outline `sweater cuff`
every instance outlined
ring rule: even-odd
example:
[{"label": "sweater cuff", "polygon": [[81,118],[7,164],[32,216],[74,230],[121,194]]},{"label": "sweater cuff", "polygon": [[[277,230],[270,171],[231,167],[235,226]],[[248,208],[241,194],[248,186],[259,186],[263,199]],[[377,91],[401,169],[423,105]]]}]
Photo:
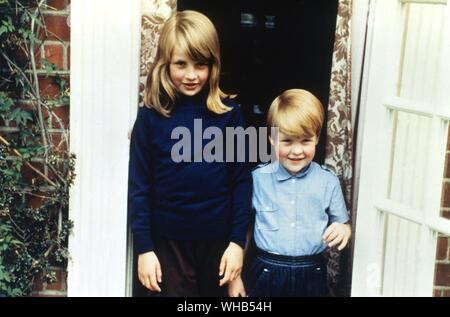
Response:
[{"label": "sweater cuff", "polygon": [[144,253],[152,251],[154,251],[154,245],[152,240],[150,236],[150,232],[142,232],[138,233],[134,233],[133,237],[134,239],[134,249],[135,251],[138,255]]},{"label": "sweater cuff", "polygon": [[232,237],[231,236],[230,241],[235,243],[239,245],[242,249],[245,249],[246,242],[246,238],[244,236],[243,240],[242,238]]}]

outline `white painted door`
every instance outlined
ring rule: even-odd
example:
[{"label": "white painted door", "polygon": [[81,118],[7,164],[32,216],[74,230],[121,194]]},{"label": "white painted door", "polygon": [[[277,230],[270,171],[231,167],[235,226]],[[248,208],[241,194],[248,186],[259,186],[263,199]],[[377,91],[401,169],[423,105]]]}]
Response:
[{"label": "white painted door", "polygon": [[444,1],[372,0],[370,9],[368,50],[365,57],[369,60],[364,75],[367,91],[363,92],[365,106],[364,129],[362,143],[362,157],[356,225],[352,285],[352,296],[432,296],[436,253],[436,243],[438,234],[450,235],[450,221],[441,216],[441,201],[444,165],[450,116],[450,6]]}]

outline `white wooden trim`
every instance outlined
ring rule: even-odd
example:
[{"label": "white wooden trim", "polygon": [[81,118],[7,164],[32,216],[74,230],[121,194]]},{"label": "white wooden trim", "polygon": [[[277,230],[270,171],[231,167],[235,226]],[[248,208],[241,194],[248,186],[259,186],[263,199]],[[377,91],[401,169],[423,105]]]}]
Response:
[{"label": "white wooden trim", "polygon": [[[436,98],[427,103],[398,97],[403,78],[405,54],[416,47],[405,46],[402,22],[406,28],[409,24],[403,17],[408,17],[410,5],[404,5],[399,2],[376,0],[371,8],[375,15],[372,47],[370,51],[370,70],[364,78],[368,83],[366,113],[363,120],[365,125],[363,137],[361,172],[355,242],[352,285],[352,296],[394,296],[410,294],[410,296],[432,296],[433,290],[437,233],[449,234],[450,222],[439,215],[446,142],[447,138],[449,109],[446,94],[442,94],[443,98]],[[395,137],[405,137],[405,130],[399,130],[404,124],[397,126],[397,113],[407,113],[428,117],[429,126],[426,163],[416,167],[426,170],[426,182],[422,186],[425,199],[419,210],[393,200],[400,198],[394,193],[391,198],[390,184],[403,184],[393,182],[390,176],[393,162],[393,146],[397,144]],[[448,56],[450,45],[444,40],[449,29],[448,24],[440,38],[445,46],[437,72],[441,77],[437,84],[447,88],[449,68]],[[411,28],[421,26],[411,19]],[[431,92],[432,84],[425,83],[427,91]],[[446,15],[450,18],[450,10],[448,5]],[[441,93],[449,90],[439,89]],[[407,70],[411,73],[411,64]]]},{"label": "white wooden trim", "polygon": [[[370,65],[362,81],[367,82],[367,96],[361,101],[365,103],[365,116],[360,119],[364,121],[362,152],[361,172],[359,188],[367,189],[359,191],[357,219],[355,234],[355,246],[352,279],[352,296],[380,296],[382,291],[383,253],[384,238],[379,232],[384,232],[385,222],[385,216],[377,210],[373,202],[373,197],[379,197],[385,181],[385,175],[380,181],[380,171],[386,173],[387,166],[380,167],[380,161],[377,156],[381,153],[386,153],[386,145],[378,140],[379,132],[386,128],[386,120],[379,120],[385,118],[382,106],[382,95],[373,93],[375,92],[392,90],[392,84],[387,80],[390,74],[394,74],[399,65],[392,61],[398,60],[397,36],[386,37],[385,34],[392,34],[392,30],[398,29],[395,24],[402,22],[397,19],[401,5],[397,2],[391,1],[388,6],[384,0],[372,0],[370,8],[370,15],[374,16],[373,25],[370,25],[370,41],[371,49],[365,52],[370,60]],[[384,73],[373,71],[374,67],[383,69]],[[386,50],[375,50],[380,47],[386,47]]]},{"label": "white wooden trim", "polygon": [[409,100],[404,98],[396,97],[390,97],[385,99],[383,103],[385,107],[389,109],[417,115],[432,118],[433,116],[437,116],[445,120],[450,120],[450,100],[447,105],[443,105],[439,104],[435,105],[436,109],[432,108],[430,110],[430,104],[423,102],[419,102],[415,100]]},{"label": "white wooden trim", "polygon": [[71,9],[71,151],[77,155],[76,164],[76,180],[71,190],[69,216],[74,222],[74,232],[69,241],[69,248],[72,259],[69,263],[68,271],[68,296],[124,296],[126,292],[127,204],[128,157],[129,149],[128,133],[133,111],[138,101],[139,56],[140,38],[140,1],[123,2],[118,0],[102,1],[78,0],[72,3]]}]

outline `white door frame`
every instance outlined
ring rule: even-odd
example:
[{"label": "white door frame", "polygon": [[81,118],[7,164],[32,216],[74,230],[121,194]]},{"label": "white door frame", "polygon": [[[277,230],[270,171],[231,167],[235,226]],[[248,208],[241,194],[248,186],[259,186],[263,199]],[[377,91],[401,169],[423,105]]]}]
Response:
[{"label": "white door frame", "polygon": [[69,218],[74,222],[74,231],[69,240],[69,249],[71,257],[68,268],[68,296],[121,296],[130,295],[130,275],[127,276],[127,196],[129,141],[128,134],[135,117],[138,102],[141,11],[140,1],[122,1],[118,0],[102,1],[78,0],[71,3],[71,136],[70,149],[77,156],[75,168],[76,178],[70,192]]},{"label": "white door frame", "polygon": [[[439,217],[440,197],[445,156],[439,157],[438,153],[445,153],[446,128],[438,122],[443,118],[450,118],[448,102],[438,110],[434,109],[428,104],[415,104],[410,101],[404,104],[402,99],[391,97],[397,95],[396,91],[400,82],[399,76],[401,55],[404,49],[402,19],[402,1],[372,0],[371,12],[372,18],[369,18],[369,48],[366,53],[370,61],[365,71],[364,79],[367,83],[367,90],[363,92],[362,102],[366,104],[366,112],[364,119],[361,173],[359,188],[358,210],[355,237],[355,246],[352,283],[352,296],[379,296],[385,294],[383,290],[383,280],[394,273],[385,271],[385,264],[393,261],[389,256],[385,257],[386,247],[386,232],[388,224],[388,214],[420,225],[420,246],[417,250],[416,261],[417,273],[409,277],[416,280],[415,296],[431,296],[433,292],[433,283],[437,232],[450,235],[450,221]],[[388,176],[391,166],[388,158],[392,150],[392,115],[395,111],[403,113],[419,113],[428,115],[433,118],[430,145],[428,149],[429,157],[427,168],[427,182],[424,188],[426,194],[424,210],[416,210],[395,202],[386,196],[389,181]],[[448,59],[450,51],[443,51],[439,69],[447,77],[449,73],[441,70],[449,68]],[[450,33],[450,24],[442,31],[444,40]],[[441,78],[439,82],[448,86],[448,78]],[[450,11],[447,6],[447,17]]]}]

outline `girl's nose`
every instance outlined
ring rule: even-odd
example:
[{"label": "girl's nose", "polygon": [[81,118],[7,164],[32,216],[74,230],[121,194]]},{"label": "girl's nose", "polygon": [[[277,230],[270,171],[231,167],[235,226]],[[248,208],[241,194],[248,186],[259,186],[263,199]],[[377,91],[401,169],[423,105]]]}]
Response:
[{"label": "girl's nose", "polygon": [[188,70],[186,74],[186,78],[190,80],[195,80],[197,76],[194,70]]}]

